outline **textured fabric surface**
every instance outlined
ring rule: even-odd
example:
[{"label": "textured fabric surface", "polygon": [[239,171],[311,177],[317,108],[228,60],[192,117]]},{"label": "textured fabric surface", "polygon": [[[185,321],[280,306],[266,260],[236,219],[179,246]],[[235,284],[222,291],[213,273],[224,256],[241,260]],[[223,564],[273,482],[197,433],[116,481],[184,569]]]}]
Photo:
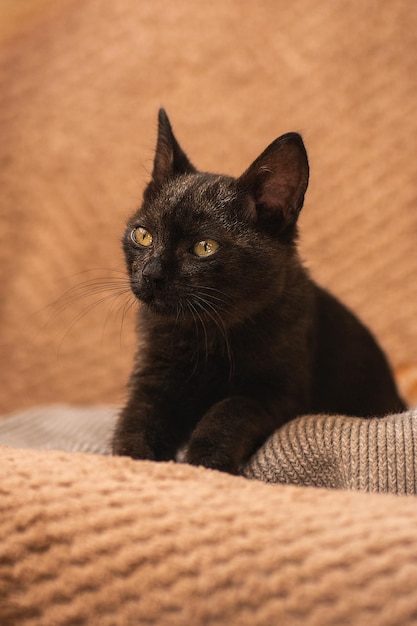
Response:
[{"label": "textured fabric surface", "polygon": [[5,625],[86,624],[154,624],[159,626],[178,624],[240,624],[269,626],[276,623],[301,624],[380,624],[396,626],[417,623],[417,545],[415,538],[417,511],[414,498],[374,495],[267,485],[183,465],[136,462],[125,459],[58,452],[19,451],[3,448],[0,457],[0,535],[8,539],[0,543],[0,622]]},{"label": "textured fabric surface", "polygon": [[104,626],[148,624],[158,626],[210,625],[269,626],[276,624],[329,625],[374,624],[392,626],[417,624],[417,543],[416,539],[417,511],[415,498],[268,485],[184,465],[151,463],[77,453],[22,451],[4,448],[0,452],[0,623],[4,626],[92,626]]},{"label": "textured fabric surface", "polygon": [[87,452],[101,454],[109,454],[111,449],[111,439],[118,413],[117,409],[110,407],[75,407],[57,405],[53,406],[38,407],[11,414],[0,420],[0,444],[16,448],[46,450],[60,450],[70,452]]},{"label": "textured fabric surface", "polygon": [[298,485],[357,490],[382,493],[417,494],[417,409],[401,414],[375,419],[366,419],[341,416],[305,416],[287,424],[275,433],[252,458],[244,470],[245,476],[270,482],[298,484]]},{"label": "textured fabric surface", "polygon": [[[417,409],[401,414],[375,419],[354,418],[343,416],[319,415],[302,417],[287,424],[273,434],[263,446],[248,462],[242,472],[245,477],[267,482],[395,494],[417,494]],[[0,420],[0,444],[25,449],[76,451],[109,454],[111,437],[117,417],[117,410],[109,407],[84,408],[57,406],[27,410]]]},{"label": "textured fabric surface", "polygon": [[[0,413],[48,403],[121,403],[134,352],[133,307],[122,321],[127,296],[106,300],[90,310],[95,301],[115,295],[106,285],[122,292],[120,238],[126,216],[136,207],[149,174],[156,135],[156,111],[161,104],[167,108],[179,139],[200,168],[239,175],[277,135],[291,130],[302,131],[310,156],[311,182],[301,220],[301,251],[314,275],[358,312],[376,333],[406,384],[407,395],[417,397],[416,357],[417,276],[417,115],[417,4],[405,0],[382,4],[357,0],[278,0],[255,3],[248,0],[214,1],[200,4],[187,0],[150,2],[130,0],[88,0],[3,2],[0,35],[0,219],[0,369],[2,377]],[[89,279],[96,281],[83,289],[80,284]]]}]

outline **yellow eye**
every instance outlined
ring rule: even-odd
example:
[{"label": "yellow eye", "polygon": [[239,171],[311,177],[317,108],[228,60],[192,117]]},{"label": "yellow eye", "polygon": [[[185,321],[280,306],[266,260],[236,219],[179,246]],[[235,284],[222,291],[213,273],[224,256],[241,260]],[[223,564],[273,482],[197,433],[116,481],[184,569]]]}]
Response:
[{"label": "yellow eye", "polygon": [[194,245],[193,250],[194,254],[199,257],[207,257],[213,255],[217,251],[219,247],[219,243],[212,239],[208,239],[199,242]]},{"label": "yellow eye", "polygon": [[153,238],[149,231],[142,227],[138,227],[133,229],[131,233],[131,238],[134,243],[144,247],[148,247],[152,244]]}]

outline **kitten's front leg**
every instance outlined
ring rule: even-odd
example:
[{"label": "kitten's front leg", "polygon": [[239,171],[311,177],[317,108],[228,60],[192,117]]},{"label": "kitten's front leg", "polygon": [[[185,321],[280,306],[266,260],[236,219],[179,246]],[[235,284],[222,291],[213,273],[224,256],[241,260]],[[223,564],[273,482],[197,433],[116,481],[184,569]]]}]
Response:
[{"label": "kitten's front leg", "polygon": [[168,415],[160,404],[150,402],[146,400],[147,394],[143,394],[143,397],[136,397],[130,400],[120,415],[112,440],[112,451],[114,455],[130,456],[135,459],[142,459],[160,461],[174,460],[179,443],[173,434],[169,424]]},{"label": "kitten's front leg", "polygon": [[186,455],[186,461],[191,464],[204,466],[233,474],[237,474],[241,465],[262,443],[274,430],[274,420],[256,401],[250,398],[235,396],[221,401],[214,405],[200,420],[192,434]]}]

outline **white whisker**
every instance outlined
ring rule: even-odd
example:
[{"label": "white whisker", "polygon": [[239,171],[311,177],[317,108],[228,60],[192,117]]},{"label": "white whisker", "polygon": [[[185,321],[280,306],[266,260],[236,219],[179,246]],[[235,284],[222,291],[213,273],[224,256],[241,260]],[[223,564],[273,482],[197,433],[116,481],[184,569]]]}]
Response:
[{"label": "white whisker", "polygon": [[65,331],[58,348],[58,357],[66,339],[76,325],[95,308],[106,303],[110,303],[104,318],[102,334],[102,342],[111,317],[117,318],[121,311],[120,342],[125,319],[127,314],[137,301],[131,292],[130,281],[125,272],[106,269],[107,272],[121,274],[117,276],[112,275],[93,278],[85,281],[71,288],[46,308],[51,310],[45,325],[49,325],[68,309],[75,309],[76,303],[94,299],[85,305],[82,311],[78,312]]},{"label": "white whisker", "polygon": [[224,321],[219,312],[219,307],[215,307],[208,299],[203,297],[199,294],[195,293],[193,296],[193,300],[196,306],[198,306],[203,312],[203,313],[209,317],[217,328],[224,342],[229,363],[229,377],[232,376],[234,369],[234,359],[226,326]]}]

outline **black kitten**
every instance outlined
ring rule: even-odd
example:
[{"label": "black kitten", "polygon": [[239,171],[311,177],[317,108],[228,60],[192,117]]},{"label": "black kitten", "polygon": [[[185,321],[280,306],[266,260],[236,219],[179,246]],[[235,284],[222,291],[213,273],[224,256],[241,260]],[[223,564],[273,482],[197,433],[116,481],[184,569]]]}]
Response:
[{"label": "black kitten", "polygon": [[313,282],[302,265],[297,252],[297,218],[302,207],[309,177],[308,159],[301,137],[293,132],[276,139],[239,178],[198,172],[175,140],[166,112],[160,109],[158,138],[151,183],[145,189],[143,204],[128,223],[123,242],[132,291],[141,303],[138,325],[139,347],[131,380],[129,401],[120,416],[113,442],[113,453],[140,459],[166,460],[175,459],[178,449],[187,443],[186,462],[233,473],[275,429],[298,415],[315,412],[338,413],[359,416],[379,416],[404,409],[384,355],[367,329],[337,300]]}]

